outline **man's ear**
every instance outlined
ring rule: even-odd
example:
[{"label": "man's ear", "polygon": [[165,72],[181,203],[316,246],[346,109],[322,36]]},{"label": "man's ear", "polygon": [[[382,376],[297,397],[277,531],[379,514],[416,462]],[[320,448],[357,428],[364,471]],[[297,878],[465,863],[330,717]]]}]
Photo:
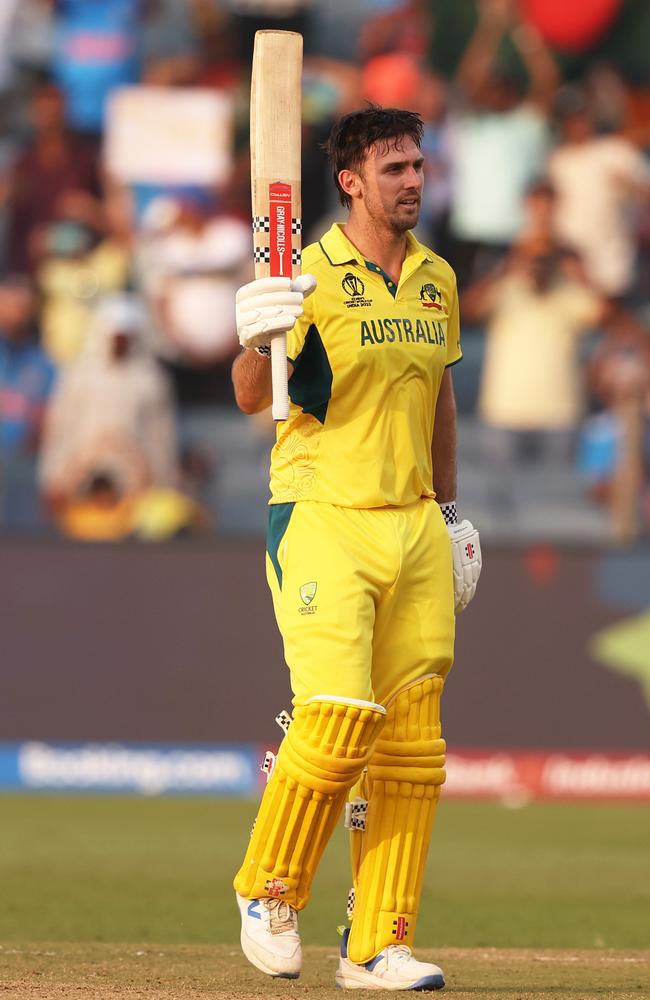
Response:
[{"label": "man's ear", "polygon": [[338,179],[342,189],[351,199],[360,197],[362,189],[362,183],[360,175],[354,171],[348,169],[344,169],[339,172]]}]

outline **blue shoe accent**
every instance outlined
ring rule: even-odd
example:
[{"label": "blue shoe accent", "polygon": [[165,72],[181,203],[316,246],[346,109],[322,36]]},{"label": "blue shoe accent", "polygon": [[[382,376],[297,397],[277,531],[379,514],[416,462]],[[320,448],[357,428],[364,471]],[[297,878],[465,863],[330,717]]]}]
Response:
[{"label": "blue shoe accent", "polygon": [[259,899],[253,899],[250,903],[247,909],[248,915],[260,920],[262,919],[261,914],[259,911],[260,905]]},{"label": "blue shoe accent", "polygon": [[444,988],[445,984],[444,978],[440,975],[436,975],[432,976],[426,976],[419,980],[414,984],[406,989],[409,991],[432,991],[442,989]]},{"label": "blue shoe accent", "polygon": [[373,971],[373,970],[380,960],[384,958],[384,951],[378,953],[375,957],[363,965],[369,971]]},{"label": "blue shoe accent", "polygon": [[[347,948],[347,944],[350,934],[351,928],[347,928],[343,931],[340,949],[341,958],[348,959]],[[383,952],[380,953],[364,965],[364,967],[371,971],[383,956]]]}]

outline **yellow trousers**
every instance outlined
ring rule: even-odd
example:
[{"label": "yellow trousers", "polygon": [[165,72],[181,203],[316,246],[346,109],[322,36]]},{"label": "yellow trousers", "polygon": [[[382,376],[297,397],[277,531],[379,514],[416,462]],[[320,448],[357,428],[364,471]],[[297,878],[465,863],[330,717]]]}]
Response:
[{"label": "yellow trousers", "polygon": [[267,552],[267,574],[296,704],[323,693],[385,704],[398,690],[422,676],[433,673],[445,678],[452,666],[455,623],[450,542],[440,509],[434,500],[424,499],[405,507],[354,509],[310,501],[270,506]]}]

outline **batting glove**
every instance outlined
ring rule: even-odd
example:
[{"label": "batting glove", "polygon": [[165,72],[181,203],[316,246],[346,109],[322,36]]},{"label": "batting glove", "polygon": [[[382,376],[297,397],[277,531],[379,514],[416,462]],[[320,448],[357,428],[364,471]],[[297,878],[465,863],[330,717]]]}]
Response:
[{"label": "batting glove", "polygon": [[313,292],[316,286],[316,280],[313,275],[305,274],[294,278],[271,277],[257,279],[241,287],[236,294],[236,322],[238,338],[243,348],[261,350],[260,353],[267,353],[273,335],[287,332],[293,328],[297,318],[302,315],[304,298]]},{"label": "batting glove", "polygon": [[465,609],[474,596],[481,571],[482,563],[479,534],[469,520],[464,520],[459,524],[447,524],[452,546],[455,610],[457,615]]}]

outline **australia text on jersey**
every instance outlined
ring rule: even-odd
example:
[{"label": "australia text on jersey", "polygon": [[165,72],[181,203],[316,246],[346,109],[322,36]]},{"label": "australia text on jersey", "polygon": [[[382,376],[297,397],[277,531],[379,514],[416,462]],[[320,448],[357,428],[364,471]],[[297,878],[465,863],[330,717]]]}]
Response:
[{"label": "australia text on jersey", "polygon": [[442,322],[417,319],[414,324],[410,319],[402,318],[385,318],[360,322],[360,328],[361,346],[398,342],[403,343],[424,343],[440,346],[446,346],[446,337]]}]

